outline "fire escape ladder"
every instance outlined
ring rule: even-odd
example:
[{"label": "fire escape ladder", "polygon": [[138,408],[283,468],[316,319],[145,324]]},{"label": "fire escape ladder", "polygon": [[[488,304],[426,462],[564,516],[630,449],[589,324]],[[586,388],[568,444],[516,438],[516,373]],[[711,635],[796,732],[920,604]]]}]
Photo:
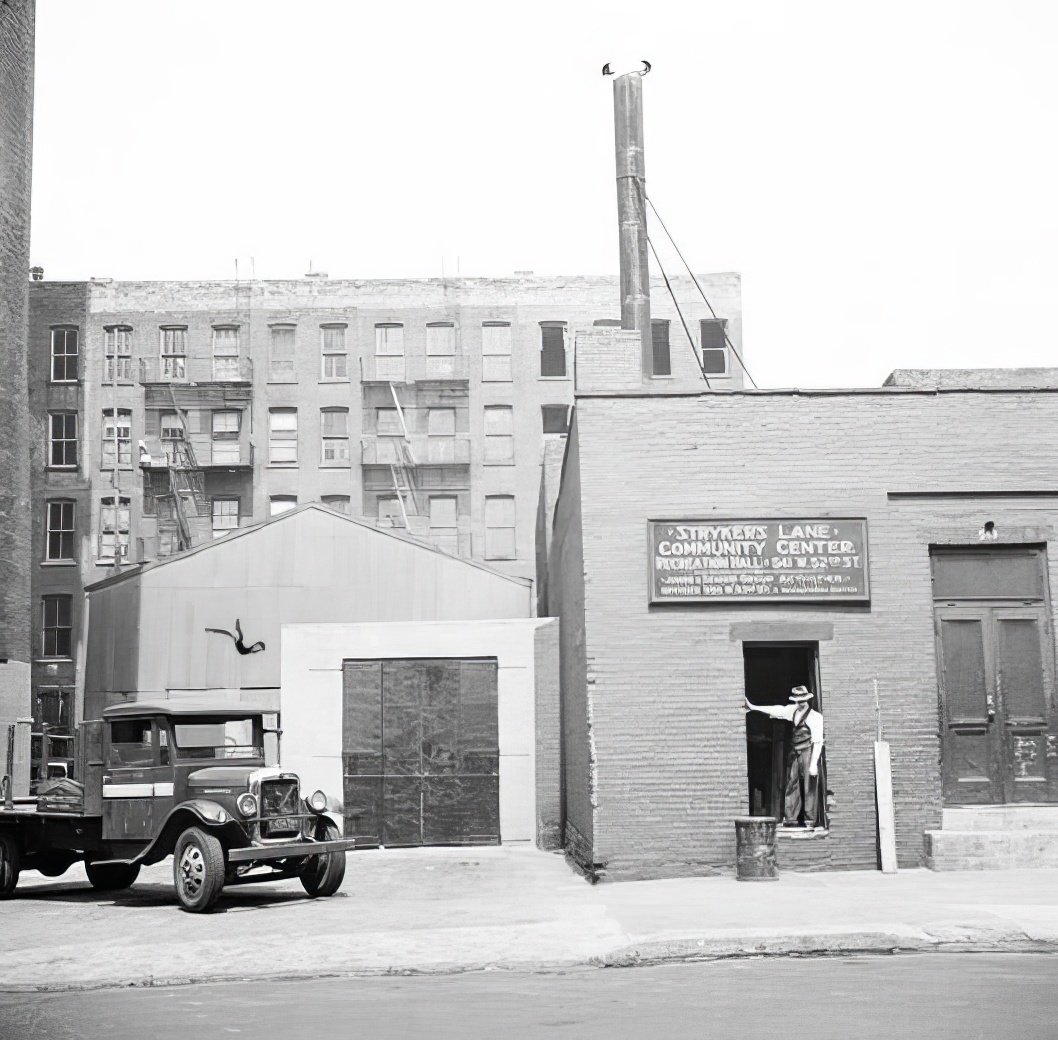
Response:
[{"label": "fire escape ladder", "polygon": [[180,550],[190,548],[193,543],[193,534],[189,518],[208,515],[209,510],[204,487],[204,473],[198,464],[190,438],[189,419],[187,411],[178,402],[173,385],[169,384],[170,399],[183,431],[182,440],[173,443],[168,467],[170,488],[174,512],[180,533]]},{"label": "fire escape ladder", "polygon": [[416,478],[416,463],[409,435],[404,412],[395,385],[390,383],[390,390],[401,429],[401,436],[396,441],[397,459],[390,466],[394,489],[401,513],[405,529],[409,529],[408,516],[420,516]]}]

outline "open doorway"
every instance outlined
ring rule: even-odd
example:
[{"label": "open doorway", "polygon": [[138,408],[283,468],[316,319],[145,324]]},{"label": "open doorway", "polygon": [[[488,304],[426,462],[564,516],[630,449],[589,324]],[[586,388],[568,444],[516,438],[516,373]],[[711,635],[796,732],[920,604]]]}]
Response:
[{"label": "open doorway", "polygon": [[[753,703],[760,705],[788,705],[791,689],[796,686],[804,686],[815,695],[810,704],[818,711],[823,712],[818,673],[818,643],[743,643],[745,695]],[[783,820],[786,764],[792,745],[792,725],[787,721],[772,718],[762,712],[747,712],[746,719],[749,813]],[[821,824],[825,810],[825,765],[822,760],[816,784]]]}]

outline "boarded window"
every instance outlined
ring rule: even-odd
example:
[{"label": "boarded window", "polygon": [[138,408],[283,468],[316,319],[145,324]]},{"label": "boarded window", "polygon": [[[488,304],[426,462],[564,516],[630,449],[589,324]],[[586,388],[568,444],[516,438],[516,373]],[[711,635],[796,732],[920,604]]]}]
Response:
[{"label": "boarded window", "polygon": [[932,554],[934,599],[1009,599],[1032,600],[1042,599],[1044,592],[1043,557],[1039,550],[989,548],[946,551],[936,549]]},{"label": "boarded window", "polygon": [[276,325],[271,327],[269,366],[269,378],[286,381],[294,377],[295,371],[295,325]]},{"label": "boarded window", "polygon": [[510,322],[483,322],[482,329],[482,381],[508,382],[512,380],[512,332]]},{"label": "boarded window", "polygon": [[293,465],[297,463],[297,444],[298,430],[296,409],[288,408],[276,408],[269,411],[269,463],[275,465]]},{"label": "boarded window", "polygon": [[443,356],[454,355],[456,351],[456,330],[453,322],[442,322],[428,324],[426,330],[426,351],[428,356]]},{"label": "boarded window", "polygon": [[347,465],[349,460],[348,409],[326,409],[321,411],[321,460],[323,464],[338,465]]},{"label": "boarded window", "polygon": [[652,376],[666,376],[671,375],[671,366],[669,332],[669,322],[665,320],[655,320],[651,322],[652,340]]},{"label": "boarded window", "polygon": [[485,559],[490,560],[516,559],[515,514],[515,500],[513,496],[487,496],[485,500]]},{"label": "boarded window", "polygon": [[512,406],[488,406],[484,409],[485,463],[505,464],[514,462],[513,412]]}]

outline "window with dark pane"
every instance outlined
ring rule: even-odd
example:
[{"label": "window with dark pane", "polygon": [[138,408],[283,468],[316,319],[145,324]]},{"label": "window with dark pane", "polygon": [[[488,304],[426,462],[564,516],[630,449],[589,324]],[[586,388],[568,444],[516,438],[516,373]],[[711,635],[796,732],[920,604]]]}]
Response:
[{"label": "window with dark pane", "polygon": [[669,335],[669,320],[655,320],[651,322],[652,342],[652,376],[671,376],[671,365]]},{"label": "window with dark pane", "polygon": [[541,322],[541,359],[540,376],[545,377],[566,377],[565,322]]},{"label": "window with dark pane", "polygon": [[725,375],[728,370],[727,350],[725,329],[726,325],[726,319],[701,319],[700,325],[702,365],[706,375]]}]

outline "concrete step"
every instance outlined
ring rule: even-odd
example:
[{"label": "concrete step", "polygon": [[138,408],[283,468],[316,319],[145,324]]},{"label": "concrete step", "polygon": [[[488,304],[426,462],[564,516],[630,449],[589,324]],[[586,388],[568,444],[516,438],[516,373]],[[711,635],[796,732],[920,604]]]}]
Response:
[{"label": "concrete step", "polygon": [[1058,805],[1000,805],[996,806],[971,806],[943,809],[942,830],[966,831],[977,830],[983,831],[1016,830],[1058,831]]},{"label": "concrete step", "polygon": [[924,835],[926,866],[934,871],[946,871],[988,869],[1027,869],[1049,867],[1058,867],[1058,830],[1031,830],[1022,828],[990,831],[976,829],[959,831],[953,830],[926,831]]}]

